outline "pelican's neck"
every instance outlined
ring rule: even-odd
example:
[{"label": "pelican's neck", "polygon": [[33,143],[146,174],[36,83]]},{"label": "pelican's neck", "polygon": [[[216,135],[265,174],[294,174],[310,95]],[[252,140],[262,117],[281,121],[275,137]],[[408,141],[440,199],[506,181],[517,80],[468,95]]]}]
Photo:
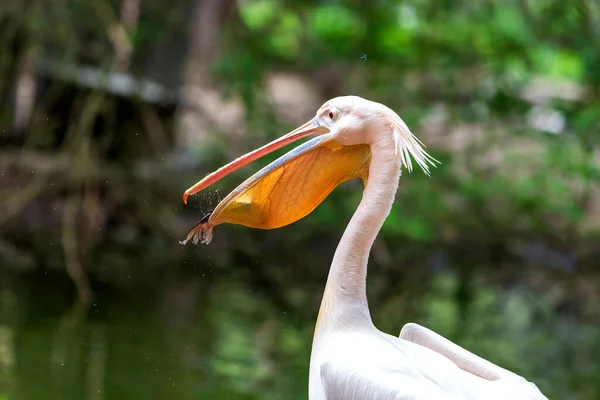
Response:
[{"label": "pelican's neck", "polygon": [[368,308],[366,294],[366,278],[369,253],[375,239],[391,209],[396,193],[401,172],[401,163],[399,157],[395,154],[394,146],[389,143],[378,143],[371,146],[372,157],[369,172],[368,180],[360,203],[345,231],[335,253],[329,274],[322,302],[316,329],[322,324],[335,329],[364,326],[373,326]]}]

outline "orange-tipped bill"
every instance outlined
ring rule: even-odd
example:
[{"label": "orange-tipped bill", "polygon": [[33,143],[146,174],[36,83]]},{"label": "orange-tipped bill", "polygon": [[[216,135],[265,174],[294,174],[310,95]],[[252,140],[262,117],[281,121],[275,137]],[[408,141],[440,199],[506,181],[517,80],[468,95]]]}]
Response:
[{"label": "orange-tipped bill", "polygon": [[[371,155],[369,145],[344,146],[332,139],[331,135],[326,134],[317,137],[299,146],[273,162],[245,181],[220,202],[213,212],[206,216],[192,228],[183,244],[190,240],[196,243],[200,241],[208,244],[212,238],[212,229],[217,225],[223,223],[237,224],[260,229],[272,229],[288,225],[306,216],[319,205],[336,186],[349,179],[357,177],[362,178],[366,183]],[[204,188],[245,164],[282,146],[280,142],[294,134],[302,137],[315,132],[318,125],[310,123],[276,141],[244,156],[211,174],[190,189],[186,193],[192,194]]]},{"label": "orange-tipped bill", "polygon": [[316,119],[308,122],[291,132],[259,148],[240,157],[207,176],[185,191],[183,195],[183,201],[187,204],[188,195],[192,195],[206,188],[242,167],[250,163],[287,145],[314,134],[322,134],[328,132],[328,129],[319,125]]}]

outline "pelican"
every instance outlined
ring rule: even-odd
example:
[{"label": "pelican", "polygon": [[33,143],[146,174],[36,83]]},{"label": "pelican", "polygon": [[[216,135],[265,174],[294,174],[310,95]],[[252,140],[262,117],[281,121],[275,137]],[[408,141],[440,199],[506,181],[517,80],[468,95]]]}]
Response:
[{"label": "pelican", "polygon": [[547,399],[533,383],[470,352],[429,329],[413,323],[405,324],[398,338],[379,331],[372,322],[366,296],[366,280],[368,257],[373,243],[392,207],[403,167],[412,171],[412,158],[427,175],[437,160],[430,156],[400,117],[387,106],[355,96],[333,98],[322,105],[313,119],[298,128],[266,145],[241,157],[213,172],[184,192],[183,199],[208,187],[243,166],[267,154],[308,136],[315,136],[270,164],[246,180],[221,201],[216,208],[193,227],[182,244],[193,242],[211,243],[214,227],[222,223],[237,224],[260,229],[273,229],[290,224],[306,216],[319,205],[336,186],[349,179],[360,178],[364,184],[363,196],[342,237],[333,257],[315,328],[309,370],[309,400],[468,399]]}]

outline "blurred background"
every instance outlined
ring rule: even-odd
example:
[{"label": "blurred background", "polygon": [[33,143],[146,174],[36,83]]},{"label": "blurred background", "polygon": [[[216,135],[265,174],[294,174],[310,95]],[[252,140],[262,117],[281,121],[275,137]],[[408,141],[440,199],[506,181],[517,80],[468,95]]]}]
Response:
[{"label": "blurred background", "polygon": [[333,252],[361,196],[361,182],[341,184],[308,218],[273,232],[224,225],[217,228],[211,245],[182,246],[177,242],[236,185],[289,148],[254,163],[182,205],[183,191],[218,166],[283,134],[311,118],[323,102],[338,95],[355,94],[387,105],[396,111],[441,163],[429,179],[419,170],[402,177],[396,203],[372,249],[367,292],[375,324],[395,336],[407,321],[421,323],[476,353],[535,382],[550,399],[596,400],[600,398],[600,77],[600,4],[595,0],[378,1],[340,0],[9,0],[0,3],[0,399],[306,399],[312,332]]}]

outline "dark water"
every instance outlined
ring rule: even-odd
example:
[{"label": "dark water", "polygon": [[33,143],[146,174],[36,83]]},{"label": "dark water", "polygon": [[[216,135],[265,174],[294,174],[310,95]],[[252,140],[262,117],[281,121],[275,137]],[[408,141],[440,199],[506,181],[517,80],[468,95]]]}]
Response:
[{"label": "dark water", "polygon": [[[70,283],[61,272],[1,273],[0,311],[0,399],[307,399],[308,367],[312,333],[324,282],[289,283],[283,296],[258,283],[252,273],[234,273],[222,275],[206,266],[196,268],[181,268],[145,283],[113,284],[94,282],[96,298],[88,308],[76,304]],[[436,274],[425,293],[378,291],[379,280],[376,271],[370,275],[370,291],[375,293],[370,297],[374,320],[381,329],[396,335],[404,323],[413,320],[430,327],[474,351],[533,380],[551,399],[600,399],[600,338],[598,322],[581,315],[560,315],[555,312],[552,293],[537,293],[519,287],[503,288],[488,284],[478,284],[468,309],[460,308],[455,276],[450,272]]]}]

